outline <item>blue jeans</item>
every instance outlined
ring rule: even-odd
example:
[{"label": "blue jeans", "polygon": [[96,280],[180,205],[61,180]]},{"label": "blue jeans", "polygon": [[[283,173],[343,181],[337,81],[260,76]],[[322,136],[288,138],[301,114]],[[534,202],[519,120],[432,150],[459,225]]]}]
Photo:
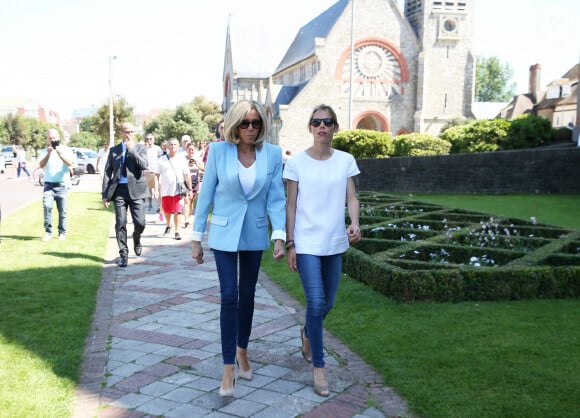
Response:
[{"label": "blue jeans", "polygon": [[63,183],[53,183],[45,182],[44,186],[43,197],[44,223],[45,232],[51,234],[52,234],[52,210],[55,201],[59,215],[58,228],[59,235],[66,235],[67,208],[68,200],[68,190]]},{"label": "blue jeans", "polygon": [[18,163],[17,172],[17,177],[20,177],[21,173],[21,171],[23,171],[28,175],[26,176],[30,177],[30,174],[26,167],[26,164],[24,163]]},{"label": "blue jeans", "polygon": [[327,256],[317,256],[306,254],[297,254],[297,266],[306,297],[307,306],[306,310],[305,329],[306,335],[309,339],[312,352],[312,362],[314,367],[325,367],[323,347],[323,321],[334,305],[339,284],[342,268],[342,258],[343,254],[338,254]]},{"label": "blue jeans", "polygon": [[[221,334],[222,356],[224,364],[234,364],[236,353],[236,345],[241,348],[247,349],[251,331],[254,309],[254,302],[255,292],[262,255],[262,251],[247,251],[229,252],[217,250],[213,250],[219,279],[221,299],[220,322]],[[239,261],[239,283],[238,280],[238,259]]]}]

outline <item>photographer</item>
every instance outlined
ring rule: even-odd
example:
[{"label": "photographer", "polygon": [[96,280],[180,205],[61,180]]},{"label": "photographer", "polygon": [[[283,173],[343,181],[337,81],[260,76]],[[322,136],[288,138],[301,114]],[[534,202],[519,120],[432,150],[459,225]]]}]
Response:
[{"label": "photographer", "polygon": [[39,162],[39,166],[44,169],[44,182],[43,199],[44,221],[45,235],[42,240],[46,242],[52,239],[52,211],[55,200],[59,216],[58,228],[59,240],[66,240],[66,229],[68,194],[71,184],[70,170],[74,163],[74,157],[71,149],[65,146],[60,144],[60,135],[58,130],[49,128],[47,136],[47,152],[43,159]]}]

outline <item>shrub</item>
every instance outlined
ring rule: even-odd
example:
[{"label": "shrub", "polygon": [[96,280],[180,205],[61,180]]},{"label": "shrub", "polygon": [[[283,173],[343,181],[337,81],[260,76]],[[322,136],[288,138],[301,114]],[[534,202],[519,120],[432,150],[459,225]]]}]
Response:
[{"label": "shrub", "polygon": [[333,143],[333,147],[343,151],[348,152],[358,159],[363,158],[386,158],[392,154],[392,137],[390,133],[369,130],[357,129],[353,130],[340,131],[334,135]]},{"label": "shrub", "polygon": [[526,114],[518,117],[512,120],[508,131],[508,135],[502,140],[502,149],[506,150],[536,147],[552,141],[552,130],[550,121],[543,117]]},{"label": "shrub", "polygon": [[558,128],[553,128],[552,131],[552,141],[555,142],[561,142],[572,141],[572,131],[569,129],[565,127],[562,127]]},{"label": "shrub", "polygon": [[439,139],[427,134],[411,133],[409,134],[403,134],[398,136],[393,139],[393,152],[392,156],[417,156],[440,155],[448,155],[451,148],[451,143],[445,140]]},{"label": "shrub", "polygon": [[492,120],[478,120],[465,125],[456,126],[448,129],[440,135],[440,139],[445,140],[451,143],[451,153],[485,152],[496,151],[502,149],[501,144],[504,142],[510,127],[510,122],[502,119],[496,119]]}]

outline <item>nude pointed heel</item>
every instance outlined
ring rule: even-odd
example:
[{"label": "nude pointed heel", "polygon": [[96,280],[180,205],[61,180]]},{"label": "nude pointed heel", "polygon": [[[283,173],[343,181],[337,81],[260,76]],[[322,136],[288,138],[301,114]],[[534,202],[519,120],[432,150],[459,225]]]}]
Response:
[{"label": "nude pointed heel", "polygon": [[306,336],[304,327],[301,327],[300,331],[302,344],[301,351],[303,357],[306,362],[311,363],[312,359],[312,355],[311,350],[309,339]]}]

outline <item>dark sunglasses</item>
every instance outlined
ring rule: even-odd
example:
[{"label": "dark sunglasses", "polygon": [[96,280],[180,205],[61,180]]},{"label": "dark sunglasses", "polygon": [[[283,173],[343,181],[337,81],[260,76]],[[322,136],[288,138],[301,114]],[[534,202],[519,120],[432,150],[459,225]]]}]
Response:
[{"label": "dark sunglasses", "polygon": [[319,127],[323,122],[325,126],[330,127],[335,125],[335,120],[332,118],[321,118],[323,119],[318,118],[314,118],[310,120],[310,125],[313,127]]},{"label": "dark sunglasses", "polygon": [[247,120],[242,120],[238,126],[238,127],[242,129],[247,129],[251,124],[253,128],[258,129],[262,127],[263,123],[263,121],[261,120],[255,120],[251,121]]}]

